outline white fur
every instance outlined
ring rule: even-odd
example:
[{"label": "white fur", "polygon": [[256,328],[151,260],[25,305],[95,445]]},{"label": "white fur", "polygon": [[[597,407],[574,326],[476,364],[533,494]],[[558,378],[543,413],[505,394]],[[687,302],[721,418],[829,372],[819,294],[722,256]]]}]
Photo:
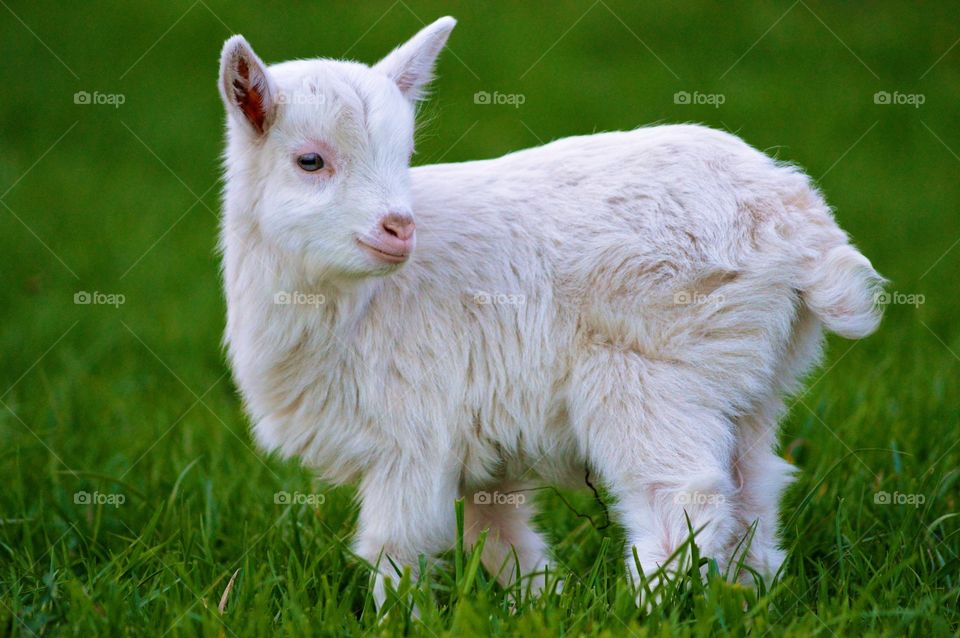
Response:
[{"label": "white fur", "polygon": [[[416,100],[455,21],[444,17],[377,66],[319,59],[262,66],[242,37],[225,44],[221,84],[229,115],[223,242],[229,357],[259,444],[286,456],[297,456],[329,482],[358,484],[362,503],[356,551],[372,563],[408,565],[453,546],[455,498],[466,496],[468,537],[492,527],[484,563],[509,583],[513,546],[524,574],[542,571],[548,563],[546,544],[530,525],[530,506],[474,504],[473,495],[542,482],[582,486],[585,466],[609,487],[628,537],[627,564],[634,574],[633,547],[645,571],[654,571],[688,537],[687,514],[703,554],[727,560],[739,539],[757,523],[747,563],[771,576],[784,560],[776,538],[778,501],[792,470],[774,451],[784,399],[819,360],[823,326],[853,339],[872,333],[880,320],[873,293],[883,280],[852,246],[810,180],[796,168],[776,162],[729,134],[689,124],[568,138],[491,160],[409,168]],[[378,263],[354,243],[390,209],[414,213],[417,245],[408,263],[398,267]],[[229,92],[238,55],[254,67],[254,80],[266,88],[267,131],[259,134],[238,109]],[[333,175],[319,180],[304,174],[294,162],[296,149],[317,142],[332,150]],[[312,294],[307,304],[275,304],[277,292]]]}]

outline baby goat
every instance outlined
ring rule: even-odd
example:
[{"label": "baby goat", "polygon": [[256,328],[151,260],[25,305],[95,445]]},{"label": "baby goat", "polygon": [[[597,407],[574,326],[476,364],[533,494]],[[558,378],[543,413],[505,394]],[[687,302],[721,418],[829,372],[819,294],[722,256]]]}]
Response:
[{"label": "baby goat", "polygon": [[627,573],[654,573],[688,540],[690,527],[702,553],[728,565],[740,540],[752,534],[744,562],[768,577],[776,573],[784,558],[777,541],[778,502],[793,468],[774,452],[784,401],[820,358],[824,329],[855,339],[873,333],[881,319],[873,297],[884,281],[849,241],[810,179],[794,167],[777,162],[729,134],[690,124],[568,138],[496,159],[411,168],[415,109],[455,21],[445,16],[374,65],[315,58],[266,66],[240,35],[223,45],[219,86],[228,113],[222,241],[229,358],[258,442],[266,449],[298,457],[328,482],[357,483],[361,504],[356,552],[377,567],[374,596],[382,604],[385,574],[452,547],[456,531],[453,501],[465,496],[467,541],[490,529],[482,554],[487,568],[508,584],[519,571],[538,589],[550,561],[546,541],[531,525],[532,507],[508,496],[536,484],[583,485],[585,467],[608,487],[627,535]]}]

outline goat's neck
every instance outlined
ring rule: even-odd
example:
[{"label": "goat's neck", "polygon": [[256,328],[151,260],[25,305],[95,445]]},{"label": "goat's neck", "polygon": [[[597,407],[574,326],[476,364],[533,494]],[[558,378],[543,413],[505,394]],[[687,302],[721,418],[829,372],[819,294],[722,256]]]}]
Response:
[{"label": "goat's neck", "polygon": [[[233,289],[228,291],[234,301],[248,308],[256,306],[264,310],[258,314],[261,321],[275,321],[281,312],[285,319],[291,319],[303,330],[318,336],[326,335],[332,338],[347,336],[362,318],[379,287],[377,280],[332,278],[318,276],[305,265],[284,255],[254,230],[248,230],[242,241],[229,244],[225,252],[225,275],[232,284]],[[285,304],[276,296],[286,294],[290,304]],[[247,326],[255,331],[261,327]]]}]

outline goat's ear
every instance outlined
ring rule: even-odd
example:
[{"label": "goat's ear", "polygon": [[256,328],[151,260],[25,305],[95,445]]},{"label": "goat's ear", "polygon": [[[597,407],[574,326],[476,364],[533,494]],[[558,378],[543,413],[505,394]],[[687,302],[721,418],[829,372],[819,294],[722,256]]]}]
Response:
[{"label": "goat's ear", "polygon": [[226,41],[222,49],[220,71],[220,91],[229,114],[247,122],[257,134],[265,133],[272,121],[274,115],[277,91],[266,67],[242,36],[236,35]]},{"label": "goat's ear", "polygon": [[433,70],[436,59],[445,44],[450,33],[456,24],[456,19],[446,16],[425,27],[406,43],[397,48],[372,68],[386,75],[396,83],[402,93],[412,102],[423,98],[425,87],[433,77]]}]

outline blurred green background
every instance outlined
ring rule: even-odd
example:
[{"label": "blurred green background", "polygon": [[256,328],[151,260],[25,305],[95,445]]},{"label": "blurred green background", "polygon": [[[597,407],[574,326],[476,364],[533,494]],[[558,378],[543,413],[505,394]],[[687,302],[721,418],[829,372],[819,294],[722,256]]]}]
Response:
[{"label": "blurred green background", "polygon": [[[216,251],[223,109],[216,87],[219,47],[230,34],[243,33],[267,63],[299,57],[348,57],[372,64],[432,19],[449,14],[460,20],[440,61],[432,98],[422,109],[417,164],[487,158],[566,136],[667,122],[699,122],[736,133],[754,146],[805,168],[820,183],[841,224],[890,282],[891,302],[881,332],[860,344],[832,339],[827,361],[784,425],[784,453],[802,468],[801,478],[785,503],[786,541],[792,557],[785,589],[747,615],[734,604],[723,630],[765,622],[805,631],[884,630],[916,622],[927,632],[957,632],[956,468],[960,462],[958,415],[960,168],[960,27],[956,3],[795,3],[499,2],[230,3],[214,1],[30,3],[3,0],[0,9],[0,402],[0,579],[3,583],[0,634],[166,631],[218,633],[225,629],[215,610],[227,577],[240,568],[229,631],[262,635],[274,630],[361,633],[372,628],[363,575],[345,547],[354,519],[349,490],[328,491],[291,463],[281,463],[255,452],[219,347],[224,320]],[[435,634],[474,620],[479,632],[656,631],[655,619],[605,607],[617,586],[620,546],[598,557],[603,537],[548,494],[543,521],[574,573],[602,565],[606,585],[584,583],[573,607],[546,602],[519,620],[494,594],[447,608],[425,624]],[[660,618],[676,631],[716,631],[717,613],[690,605]],[[316,510],[275,505],[271,495],[280,489],[327,492],[327,505]],[[879,489],[926,495],[923,508],[877,507],[872,495]],[[125,494],[122,507],[77,505],[73,496],[80,490]],[[477,92],[518,96],[522,104],[477,104]],[[123,303],[74,303],[95,291]],[[570,495],[581,510],[597,510],[589,496]]]}]

